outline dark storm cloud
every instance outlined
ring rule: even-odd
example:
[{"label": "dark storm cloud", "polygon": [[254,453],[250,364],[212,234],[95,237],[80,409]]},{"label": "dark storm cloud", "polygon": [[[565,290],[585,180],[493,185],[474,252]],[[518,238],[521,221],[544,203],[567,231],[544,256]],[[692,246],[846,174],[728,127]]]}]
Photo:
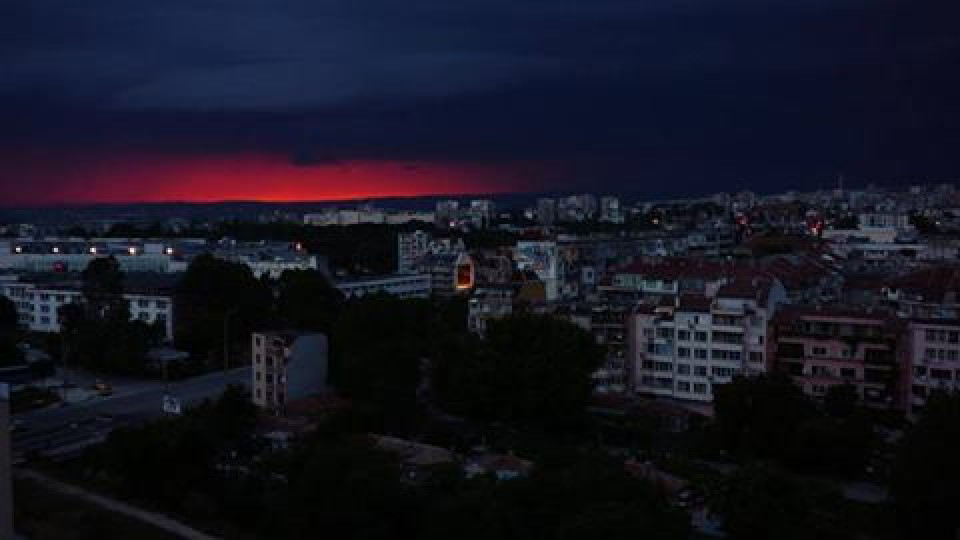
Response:
[{"label": "dark storm cloud", "polygon": [[537,1],[253,0],[97,0],[6,0],[0,6],[0,114],[9,120],[0,137],[39,144],[124,144],[188,149],[263,148],[288,150],[297,163],[355,158],[467,159],[598,159],[624,165],[615,172],[692,178],[826,175],[841,169],[868,174],[954,174],[959,172],[953,157],[960,114],[951,94],[959,89],[953,74],[960,56],[952,2],[872,0],[649,0]]}]

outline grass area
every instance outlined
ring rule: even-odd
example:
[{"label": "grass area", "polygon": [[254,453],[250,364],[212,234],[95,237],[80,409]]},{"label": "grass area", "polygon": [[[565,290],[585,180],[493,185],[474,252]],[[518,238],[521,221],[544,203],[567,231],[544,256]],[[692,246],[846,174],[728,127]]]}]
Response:
[{"label": "grass area", "polygon": [[18,533],[35,540],[76,540],[118,538],[144,540],[171,540],[178,537],[136,520],[116,514],[92,504],[53,492],[34,482],[27,480],[18,480],[15,484],[15,525]]}]

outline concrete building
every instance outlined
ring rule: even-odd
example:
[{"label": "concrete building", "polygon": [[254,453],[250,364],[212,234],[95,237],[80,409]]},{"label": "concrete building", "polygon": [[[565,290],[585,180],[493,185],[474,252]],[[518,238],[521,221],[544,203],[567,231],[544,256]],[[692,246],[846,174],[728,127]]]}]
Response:
[{"label": "concrete building", "polygon": [[930,395],[935,391],[952,392],[960,391],[960,319],[914,319],[908,323],[908,353],[910,368],[905,375],[909,378],[909,390],[906,403],[908,412],[913,418],[922,411]]},{"label": "concrete building", "polygon": [[[0,292],[16,305],[20,323],[30,331],[43,332],[59,332],[61,328],[59,311],[63,305],[83,302],[82,283],[78,277],[70,278],[58,275],[35,276],[31,277],[8,275],[0,277]],[[165,340],[173,340],[174,310],[172,288],[169,282],[153,284],[135,281],[127,284],[128,291],[123,296],[128,301],[131,319],[162,326]],[[127,275],[128,281],[135,275]]]},{"label": "concrete building", "polygon": [[786,298],[786,291],[777,280],[767,277],[747,276],[719,286],[712,295],[688,294],[662,298],[658,304],[646,304],[636,308],[628,323],[629,354],[633,371],[634,390],[638,393],[711,403],[715,386],[729,382],[737,375],[752,375],[766,372],[769,368],[768,342],[768,324]]},{"label": "concrete building", "polygon": [[397,273],[405,273],[415,271],[418,261],[429,252],[432,239],[432,235],[428,232],[420,230],[407,233],[402,232],[398,234]]},{"label": "concrete building", "polygon": [[482,337],[486,334],[487,324],[490,320],[500,319],[513,313],[513,303],[516,292],[516,287],[508,284],[490,284],[476,287],[471,295],[468,304],[467,325],[468,331]]},{"label": "concrete building", "polygon": [[418,266],[417,273],[429,276],[431,293],[440,296],[449,296],[469,292],[475,284],[475,265],[471,257],[465,253],[455,253],[432,253],[423,258]]},{"label": "concrete building", "polygon": [[522,272],[531,271],[545,284],[547,301],[555,301],[560,298],[561,284],[563,273],[563,265],[559,252],[557,241],[518,241],[514,250],[514,260],[518,270]]},{"label": "concrete building", "polygon": [[335,280],[335,285],[347,298],[360,297],[370,294],[384,293],[403,298],[426,298],[430,296],[431,290],[431,276],[426,274],[409,273],[401,274],[400,273],[382,276],[360,276]]},{"label": "concrete building", "polygon": [[496,216],[495,203],[490,200],[472,200],[467,211],[467,217],[471,225],[476,228],[486,228],[491,226]]},{"label": "concrete building", "polygon": [[829,306],[806,306],[787,309],[778,314],[773,325],[773,345],[771,349],[777,370],[790,375],[803,391],[814,398],[821,399],[832,385],[849,384],[855,386],[863,402],[870,406],[881,408],[902,408],[904,400],[905,374],[910,372],[904,345],[904,326],[900,320],[885,311],[866,310]]},{"label": "concrete building", "polygon": [[280,414],[289,402],[319,394],[326,390],[328,371],[328,349],[327,338],[322,334],[300,334],[288,332],[265,332],[252,334],[253,369],[252,374],[253,403],[260,407]]},{"label": "concrete building", "polygon": [[625,219],[625,214],[621,205],[619,198],[611,196],[606,196],[600,198],[600,213],[599,220],[612,223],[623,223]]},{"label": "concrete building", "polygon": [[554,224],[557,220],[557,203],[555,199],[549,198],[541,198],[537,200],[536,217],[538,222],[543,225],[549,226]]},{"label": "concrete building", "polygon": [[460,213],[459,202],[455,200],[445,200],[436,202],[435,213],[435,225],[439,228],[450,228],[456,226],[460,218]]}]

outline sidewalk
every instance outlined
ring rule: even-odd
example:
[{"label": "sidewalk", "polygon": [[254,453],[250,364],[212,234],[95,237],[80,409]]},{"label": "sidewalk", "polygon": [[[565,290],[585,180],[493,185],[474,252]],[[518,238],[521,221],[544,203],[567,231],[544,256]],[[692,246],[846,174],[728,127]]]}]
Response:
[{"label": "sidewalk", "polygon": [[202,533],[180,522],[161,514],[147,511],[113,499],[99,495],[78,487],[63,483],[37,471],[20,469],[15,471],[15,477],[32,481],[46,488],[65,496],[76,498],[108,510],[151,525],[166,532],[191,540],[214,540],[214,537]]}]

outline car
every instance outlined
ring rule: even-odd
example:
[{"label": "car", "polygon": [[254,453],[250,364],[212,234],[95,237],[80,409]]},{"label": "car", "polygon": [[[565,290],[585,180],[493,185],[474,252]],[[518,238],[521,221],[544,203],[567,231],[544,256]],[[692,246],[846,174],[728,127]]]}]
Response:
[{"label": "car", "polygon": [[112,386],[108,383],[101,380],[97,380],[93,386],[93,390],[100,396],[109,396],[113,394]]}]

